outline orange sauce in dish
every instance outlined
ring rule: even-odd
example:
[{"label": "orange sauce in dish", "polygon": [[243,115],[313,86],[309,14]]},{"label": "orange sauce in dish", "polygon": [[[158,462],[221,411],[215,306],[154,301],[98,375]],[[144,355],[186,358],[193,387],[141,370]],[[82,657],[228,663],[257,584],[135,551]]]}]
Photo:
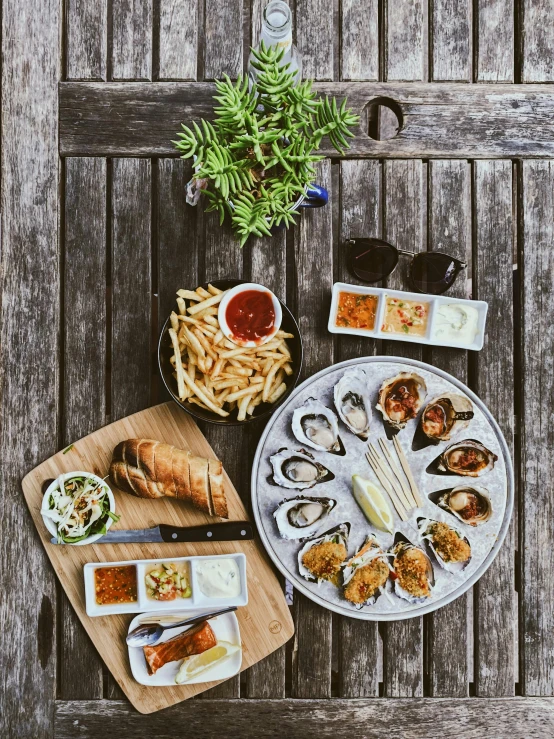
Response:
[{"label": "orange sauce in dish", "polygon": [[374,295],[367,295],[344,292],[339,292],[338,305],[336,319],[336,325],[340,327],[373,330],[375,325],[376,316],[378,301],[378,297]]},{"label": "orange sauce in dish", "polygon": [[97,604],[102,605],[109,605],[123,603],[131,603],[137,601],[137,580],[136,569],[134,565],[127,565],[123,566],[101,567],[94,570],[95,580],[95,591]]},{"label": "orange sauce in dish", "polygon": [[402,299],[396,297],[386,296],[386,308],[384,322],[382,326],[382,331],[392,333],[403,333],[409,335],[422,337],[426,335],[429,311],[429,303]]}]

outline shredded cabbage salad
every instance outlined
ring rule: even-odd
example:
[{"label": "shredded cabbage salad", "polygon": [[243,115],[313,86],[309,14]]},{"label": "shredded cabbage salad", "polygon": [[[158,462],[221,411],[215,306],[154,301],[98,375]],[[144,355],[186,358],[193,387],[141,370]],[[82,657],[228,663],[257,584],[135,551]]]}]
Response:
[{"label": "shredded cabbage salad", "polygon": [[110,511],[110,503],[107,484],[86,476],[76,476],[72,473],[67,473],[59,476],[56,485],[44,502],[41,511],[42,515],[54,521],[57,525],[58,541],[72,543],[80,541],[92,535],[106,533],[106,524],[108,520],[118,521],[119,517]]}]

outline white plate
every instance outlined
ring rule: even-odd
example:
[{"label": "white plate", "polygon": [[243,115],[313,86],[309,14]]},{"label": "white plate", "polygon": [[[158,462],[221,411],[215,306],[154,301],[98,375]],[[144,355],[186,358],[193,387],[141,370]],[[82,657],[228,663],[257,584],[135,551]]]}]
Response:
[{"label": "white plate", "polygon": [[[429,294],[417,293],[373,287],[347,284],[338,282],[333,285],[331,305],[327,331],[334,333],[347,334],[382,339],[456,348],[478,351],[483,348],[486,319],[489,305],[484,301],[468,300],[457,298]],[[430,304],[427,329],[425,336],[412,336],[405,334],[386,332],[381,330],[385,308],[386,296],[401,298],[407,300],[425,302]],[[477,335],[472,343],[450,342],[433,338],[437,311],[441,306],[450,304],[470,306],[476,309],[478,313]],[[378,303],[375,320],[374,330],[351,328],[344,328],[336,325],[336,319],[339,294],[342,290],[360,295],[375,295],[378,299]]]},{"label": "white plate", "polygon": [[[174,557],[114,562],[103,562],[87,563],[84,567],[86,614],[92,617],[127,613],[191,611],[212,611],[229,606],[245,606],[248,601],[246,563],[246,556],[242,553],[205,556]],[[137,601],[132,603],[123,603],[119,605],[100,605],[96,603],[94,575],[94,570],[100,567],[125,566],[123,565],[135,565],[137,574]],[[171,563],[188,563],[192,595],[188,598],[178,598],[172,601],[162,602],[148,597],[145,584],[145,574],[153,569],[153,565],[161,565],[162,562]],[[218,559],[232,559],[237,562],[241,584],[241,592],[237,597],[229,598],[206,597],[201,591],[197,581],[196,566],[199,561]]]},{"label": "white plate", "polygon": [[[271,418],[259,442],[252,470],[252,503],[259,534],[272,560],[294,587],[318,604],[342,615],[365,620],[392,621],[419,616],[444,606],[469,589],[482,575],[493,561],[506,535],[513,508],[513,473],[508,448],[500,430],[487,408],[471,390],[447,373],[422,362],[396,357],[372,356],[344,362],[323,370],[304,382]],[[418,543],[417,519],[423,516],[461,528],[472,546],[472,559],[462,574],[453,574],[434,566],[436,584],[429,599],[424,604],[412,604],[396,596],[381,595],[374,604],[358,610],[343,597],[342,590],[328,582],[310,583],[299,575],[297,557],[303,542],[281,539],[273,514],[281,500],[293,498],[297,491],[274,485],[269,457],[282,448],[298,449],[302,446],[292,435],[291,422],[294,409],[316,396],[327,408],[334,409],[333,388],[348,367],[358,367],[366,371],[370,393],[371,412],[369,441],[375,445],[385,434],[381,414],[375,409],[378,391],[382,381],[402,371],[416,371],[427,383],[428,399],[452,389],[467,395],[473,403],[475,415],[468,428],[452,435],[452,442],[473,438],[479,440],[499,457],[493,468],[476,479],[450,475],[432,475],[426,472],[427,467],[451,441],[413,452],[411,447],[418,419],[411,420],[396,437],[403,447],[424,502],[423,507],[410,510],[407,521],[401,521],[393,509],[394,533],[390,534],[375,530],[367,520],[352,495],[351,476],[357,474],[378,483],[365,458],[367,444],[355,436],[339,420],[339,434],[346,451],[344,456],[312,450],[315,459],[333,472],[336,478],[297,493],[315,497],[329,497],[338,501],[318,535],[344,521],[352,523],[347,552],[351,556],[359,549],[368,534],[373,534],[385,550],[391,548],[397,531],[414,543]],[[487,487],[493,507],[493,516],[484,524],[475,528],[461,523],[449,513],[438,507],[429,496],[438,491],[464,483]]]},{"label": "white plate", "polygon": [[[141,684],[151,686],[176,686],[175,678],[183,660],[167,663],[153,675],[148,674],[147,666],[142,647],[132,647],[128,647],[130,666],[134,679]],[[225,680],[237,674],[240,670],[242,662],[242,646],[237,652],[209,668],[204,672],[183,684],[187,685],[215,681]],[[235,645],[241,645],[239,624],[235,613],[231,612],[213,618],[209,622],[217,641],[225,641]],[[158,643],[162,643],[192,627],[185,626],[166,630]],[[147,622],[149,617],[144,614],[139,614],[130,623],[128,633],[142,623]],[[166,615],[162,611],[148,616],[161,616]]]}]

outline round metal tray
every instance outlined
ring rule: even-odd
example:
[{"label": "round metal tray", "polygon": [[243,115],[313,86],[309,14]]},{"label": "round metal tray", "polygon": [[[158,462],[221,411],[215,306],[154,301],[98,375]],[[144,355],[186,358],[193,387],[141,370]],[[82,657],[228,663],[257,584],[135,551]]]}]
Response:
[{"label": "round metal tray", "polygon": [[[261,538],[273,562],[295,588],[320,605],[342,615],[365,620],[394,621],[422,615],[442,607],[467,591],[482,575],[493,561],[506,535],[512,513],[514,493],[513,471],[507,444],[497,423],[481,400],[465,385],[444,371],[419,361],[395,357],[375,356],[346,361],[332,366],[312,376],[296,389],[269,421],[257,447],[252,473],[252,497],[254,514]],[[293,411],[310,397],[315,397],[334,410],[332,390],[345,369],[356,365],[362,367],[368,376],[372,409],[370,442],[385,436],[381,415],[375,408],[378,390],[383,380],[400,372],[413,370],[424,376],[428,386],[427,400],[444,391],[454,389],[467,395],[475,405],[475,417],[466,431],[453,435],[452,441],[468,438],[478,438],[499,457],[494,468],[477,479],[450,475],[441,477],[428,474],[425,470],[429,462],[441,453],[450,441],[412,453],[411,443],[419,418],[411,421],[398,435],[424,499],[424,507],[412,510],[405,524],[395,515],[395,532],[391,535],[375,530],[365,518],[352,496],[350,478],[355,473],[376,481],[365,459],[366,443],[357,438],[339,421],[339,433],[347,452],[344,457],[308,449],[316,458],[335,473],[335,479],[305,491],[285,489],[272,483],[269,457],[284,447],[298,450],[302,446],[293,436],[290,425]],[[461,528],[472,544],[472,559],[464,572],[454,575],[434,566],[437,583],[430,598],[425,604],[411,604],[396,597],[381,596],[374,605],[358,610],[342,597],[341,589],[325,582],[320,585],[306,581],[298,573],[296,558],[302,542],[285,540],[280,537],[272,514],[281,500],[293,498],[296,494],[336,498],[338,503],[319,535],[344,520],[352,523],[348,551],[351,557],[369,533],[375,534],[383,547],[388,549],[397,530],[416,543],[417,519],[423,515]],[[494,511],[490,521],[478,527],[464,525],[430,501],[427,494],[472,481],[489,489]]]}]

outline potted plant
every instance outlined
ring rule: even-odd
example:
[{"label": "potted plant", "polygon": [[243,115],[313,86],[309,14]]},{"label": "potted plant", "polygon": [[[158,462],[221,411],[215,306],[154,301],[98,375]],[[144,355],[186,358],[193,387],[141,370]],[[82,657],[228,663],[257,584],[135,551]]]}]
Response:
[{"label": "potted plant", "polygon": [[354,136],[350,130],[359,120],[346,106],[346,99],[339,107],[335,99],[323,98],[317,99],[310,80],[302,82],[295,81],[295,73],[289,71],[289,64],[282,64],[283,51],[274,46],[267,47],[262,43],[253,53],[252,65],[257,71],[256,83],[249,85],[249,79],[240,77],[234,85],[228,77],[216,82],[217,91],[214,124],[204,120],[190,128],[184,125],[175,144],[184,159],[193,157],[195,164],[195,174],[188,187],[187,200],[195,205],[201,193],[210,201],[206,210],[217,210],[222,224],[227,214],[242,246],[251,234],[258,236],[269,235],[277,228],[288,227],[294,220],[297,208],[323,205],[326,201],[326,191],[312,184],[315,174],[314,163],[324,158],[316,153],[325,135],[340,154],[348,147],[347,138]]}]

